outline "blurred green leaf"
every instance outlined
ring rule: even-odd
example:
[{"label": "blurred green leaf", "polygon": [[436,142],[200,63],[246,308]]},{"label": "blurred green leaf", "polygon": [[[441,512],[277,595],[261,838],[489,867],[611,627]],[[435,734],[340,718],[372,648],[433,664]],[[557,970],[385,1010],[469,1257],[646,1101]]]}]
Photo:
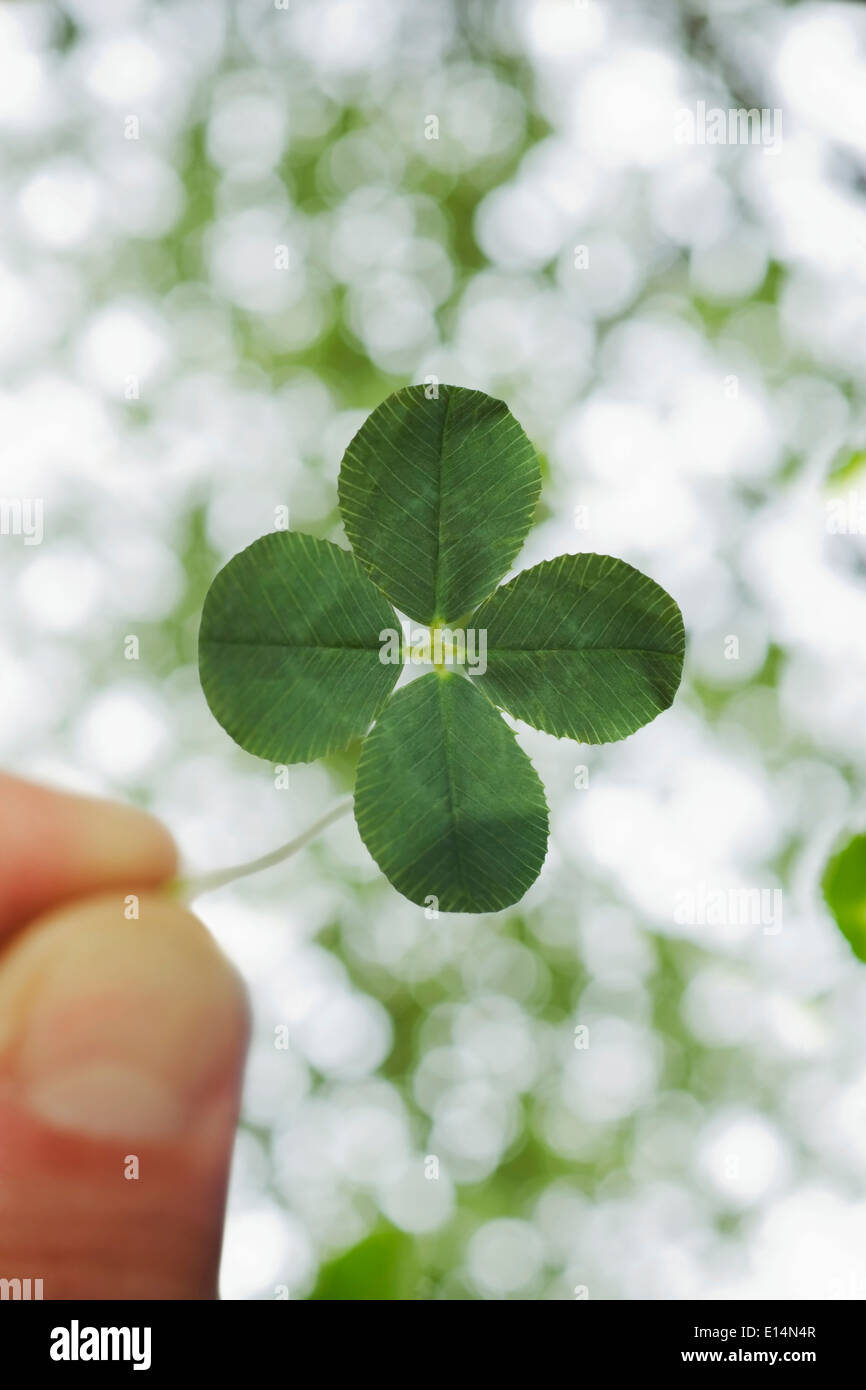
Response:
[{"label": "blurred green leaf", "polygon": [[363,746],[355,788],[355,814],[360,833],[373,858],[395,887],[413,902],[455,912],[495,912],[519,900],[536,878],[545,859],[549,819],[543,787],[532,765],[503,720],[478,690],[461,675],[431,673],[409,684],[393,697]]},{"label": "blurred green leaf", "polygon": [[274,532],[257,540],[228,563],[214,579],[205,601],[199,638],[199,661],[202,686],[212,713],[234,740],[250,753],[281,763],[305,762],[343,749],[356,737],[364,733],[382,706],[401,671],[399,664],[382,664],[380,631],[400,628],[396,615],[351,554],[328,542],[298,533]]},{"label": "blurred green leaf", "polygon": [[676,603],[659,585],[625,562],[605,555],[565,555],[527,570],[499,589],[472,615],[471,626],[487,633],[487,672],[480,680],[488,697],[515,717],[545,732],[589,743],[602,743],[625,738],[671,705],[680,681],[684,654],[683,618]]},{"label": "blurred green leaf", "polygon": [[530,527],[541,484],[540,466],[534,448],[504,403],[481,392],[440,384],[437,397],[428,400],[425,387],[413,386],[394,393],[371,413],[345,451],[339,479],[340,509],[352,548],[379,587],[403,613],[422,623],[453,622],[485,598],[513,562]]},{"label": "blurred green leaf", "polygon": [[844,450],[833,462],[828,480],[828,487],[833,490],[837,490],[841,487],[849,485],[861,480],[866,468],[866,451],[860,450]]},{"label": "blurred green leaf", "polygon": [[823,893],[828,906],[839,928],[860,960],[866,962],[866,834],[858,834],[828,860],[822,879]]},{"label": "blurred green leaf", "polygon": [[413,1298],[421,1274],[413,1240],[405,1234],[392,1228],[383,1228],[374,1232],[363,1241],[321,1268],[316,1286],[310,1297],[311,1301],[407,1301]]}]

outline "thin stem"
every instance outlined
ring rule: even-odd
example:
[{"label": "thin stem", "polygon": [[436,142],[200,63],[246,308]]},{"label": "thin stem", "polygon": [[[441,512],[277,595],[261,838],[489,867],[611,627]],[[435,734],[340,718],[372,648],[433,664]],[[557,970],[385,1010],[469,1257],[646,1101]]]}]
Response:
[{"label": "thin stem", "polygon": [[187,902],[243,877],[253,874],[278,864],[304,847],[322,832],[351,809],[353,803],[351,796],[338,803],[300,835],[283,846],[257,859],[222,870],[215,870],[198,876],[176,879],[172,886],[173,895]]}]

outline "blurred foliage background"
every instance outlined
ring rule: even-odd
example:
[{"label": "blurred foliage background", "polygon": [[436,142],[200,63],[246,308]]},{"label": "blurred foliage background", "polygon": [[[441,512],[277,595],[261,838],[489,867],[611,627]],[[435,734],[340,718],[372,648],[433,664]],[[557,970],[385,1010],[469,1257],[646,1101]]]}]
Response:
[{"label": "blurred foliage background", "polygon": [[[31,546],[9,523],[0,539],[0,755],[7,767],[47,780],[135,799],[165,817],[195,869],[256,856],[296,834],[351,786],[356,753],[290,772],[288,788],[223,735],[205,707],[194,662],[200,605],[215,570],[289,508],[292,527],[340,541],[335,482],[343,449],[369,410],[395,387],[433,377],[503,396],[540,450],[546,479],[538,521],[518,566],[586,548],[621,556],[654,577],[680,601],[689,635],[686,682],[672,710],[623,744],[587,749],[518,729],[547,786],[553,832],[546,868],[519,908],[497,917],[426,917],[381,879],[348,820],[288,864],[201,900],[200,913],[248,980],[256,1024],[233,1174],[222,1283],[226,1299],[862,1298],[866,1292],[866,978],[820,902],[820,870],[839,833],[864,827],[866,236],[866,13],[863,6],[698,0],[435,0],[23,0],[0,7],[0,497],[44,503],[43,543]],[[682,111],[766,108],[762,140],[745,144],[682,140]],[[782,895],[772,921],[680,908],[743,890]]]}]

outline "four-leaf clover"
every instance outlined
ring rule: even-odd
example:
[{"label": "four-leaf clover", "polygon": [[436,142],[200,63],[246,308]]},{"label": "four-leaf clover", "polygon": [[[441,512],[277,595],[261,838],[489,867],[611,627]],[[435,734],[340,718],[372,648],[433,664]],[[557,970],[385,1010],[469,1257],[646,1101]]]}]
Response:
[{"label": "four-leaf clover", "polygon": [[[624,738],[670,706],[680,681],[684,650],[684,627],[678,606],[659,585],[620,559],[587,553],[542,562],[498,587],[528,533],[542,482],[536,451],[504,403],[475,390],[443,385],[434,393],[416,385],[396,392],[371,413],[344,454],[339,481],[340,511],[353,552],[300,533],[272,532],[237,555],[217,575],[204,602],[199,651],[201,682],[212,713],[235,741],[251,753],[280,764],[311,761],[365,736],[356,774],[354,809],[361,838],[386,877],[410,901],[447,911],[494,912],[518,901],[540,873],[548,841],[548,811],[543,786],[500,711],[550,734],[596,744]],[[433,630],[468,629],[485,636],[486,670],[445,663],[393,692],[401,667],[383,659],[383,636],[401,627],[394,609]]]}]

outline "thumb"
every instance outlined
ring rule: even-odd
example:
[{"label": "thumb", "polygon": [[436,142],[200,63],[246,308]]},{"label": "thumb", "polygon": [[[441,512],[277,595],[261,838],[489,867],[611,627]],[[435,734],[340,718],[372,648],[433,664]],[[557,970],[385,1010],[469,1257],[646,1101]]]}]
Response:
[{"label": "thumb", "polygon": [[247,1024],[244,997],[239,981],[203,926],[182,907],[153,895],[139,898],[139,918],[127,920],[122,890],[67,906],[41,919],[12,940],[0,959],[0,1278],[42,1279],[45,1299],[207,1299],[215,1296],[227,1175],[236,1119]]}]

